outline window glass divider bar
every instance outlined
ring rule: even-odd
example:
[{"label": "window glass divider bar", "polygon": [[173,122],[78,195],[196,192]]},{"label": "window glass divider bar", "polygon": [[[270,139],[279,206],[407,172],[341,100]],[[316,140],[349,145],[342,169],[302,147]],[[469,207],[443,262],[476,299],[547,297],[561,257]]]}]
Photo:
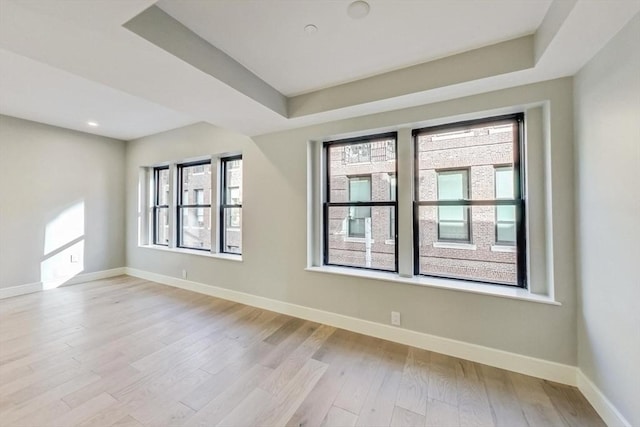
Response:
[{"label": "window glass divider bar", "polygon": [[418,201],[414,202],[419,206],[520,206],[524,204],[523,200],[519,199],[504,199],[482,200],[469,200],[459,199],[461,200]]},{"label": "window glass divider bar", "polygon": [[380,134],[370,135],[330,141],[324,141],[324,147],[331,146],[352,145],[361,142],[374,142],[379,140],[390,139],[397,140],[397,132],[389,132]]},{"label": "window glass divider bar", "polygon": [[384,206],[391,207],[397,207],[397,201],[374,201],[372,202],[324,202],[330,207],[375,207],[379,206],[386,207]]}]

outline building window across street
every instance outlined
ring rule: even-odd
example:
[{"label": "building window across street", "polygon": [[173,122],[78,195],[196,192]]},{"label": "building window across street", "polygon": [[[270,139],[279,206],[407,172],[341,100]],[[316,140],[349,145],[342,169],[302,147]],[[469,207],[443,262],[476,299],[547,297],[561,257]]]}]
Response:
[{"label": "building window across street", "polygon": [[[441,205],[438,208],[438,240],[443,241],[455,241],[468,242],[470,238],[469,206]],[[468,182],[468,170],[463,169],[461,170],[455,170],[441,171],[437,172],[437,185],[438,201],[459,201],[469,199]]]}]

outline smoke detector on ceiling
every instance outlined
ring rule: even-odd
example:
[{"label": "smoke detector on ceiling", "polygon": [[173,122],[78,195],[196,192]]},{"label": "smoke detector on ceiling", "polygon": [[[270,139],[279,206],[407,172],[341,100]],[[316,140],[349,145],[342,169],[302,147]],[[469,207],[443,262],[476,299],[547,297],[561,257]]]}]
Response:
[{"label": "smoke detector on ceiling", "polygon": [[347,11],[348,15],[353,19],[360,19],[365,17],[369,14],[370,10],[370,5],[366,2],[361,0],[357,0],[349,4]]}]

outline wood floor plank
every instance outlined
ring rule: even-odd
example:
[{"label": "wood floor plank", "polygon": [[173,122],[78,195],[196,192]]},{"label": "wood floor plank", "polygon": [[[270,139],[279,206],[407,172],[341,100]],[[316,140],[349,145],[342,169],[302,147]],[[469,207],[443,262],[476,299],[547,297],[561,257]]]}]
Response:
[{"label": "wood floor plank", "polygon": [[497,368],[492,367],[482,364],[481,369],[494,420],[495,425],[499,427],[529,427],[513,386],[510,379],[505,371]]},{"label": "wood floor plank", "polygon": [[371,426],[386,426],[390,425],[397,396],[398,391],[402,377],[404,365],[408,352],[408,348],[398,344],[387,342],[383,356],[383,362],[379,365],[373,380],[367,397],[360,412],[356,425],[364,427]]},{"label": "wood floor plank", "polygon": [[323,325],[317,329],[285,360],[274,370],[273,374],[262,383],[260,387],[274,395],[285,386],[320,347],[330,335],[334,333],[335,328]]},{"label": "wood floor plank", "polygon": [[493,426],[495,425],[492,413],[492,409],[486,392],[484,382],[474,377],[458,376],[457,380],[458,396],[458,407],[460,423],[461,427],[472,426]]},{"label": "wood floor plank", "polygon": [[36,412],[41,408],[61,399],[61,397],[100,379],[97,375],[88,373],[83,373],[66,382],[55,387],[39,395],[25,401],[13,405],[9,408],[3,408],[0,412],[0,425],[9,425],[19,419],[29,414]]},{"label": "wood floor plank", "polygon": [[106,409],[116,404],[117,402],[112,396],[106,393],[102,393],[63,415],[52,420],[47,423],[48,425],[64,427],[77,425],[90,418],[97,413]]},{"label": "wood floor plank", "polygon": [[578,389],[451,357],[373,338],[324,325],[127,276],[123,276],[0,300],[0,426],[145,426],[282,425],[299,427],[416,425],[421,426],[572,426],[601,427],[604,423]]},{"label": "wood floor plank", "polygon": [[348,361],[352,360],[348,355],[357,341],[345,339],[349,336],[344,330],[337,330],[316,352],[312,358],[316,360],[320,360],[329,366],[316,385],[310,392],[285,425],[289,427],[317,427],[322,424],[336,397],[342,388],[346,380],[346,374],[351,366]]},{"label": "wood floor plank", "polygon": [[258,372],[267,372],[270,374],[273,370],[269,368],[259,365],[262,369],[257,369],[256,364],[275,347],[265,342],[258,342],[249,348],[239,359],[216,374],[195,389],[188,395],[181,399],[182,402],[196,411],[200,410],[221,394],[228,391],[230,387],[243,384],[242,380],[248,372],[255,377],[257,382],[252,384],[251,388],[256,388],[264,379]]},{"label": "wood floor plank", "polygon": [[429,399],[427,403],[427,407],[425,425],[427,427],[459,427],[460,425],[459,413],[458,408],[445,402],[433,399]]},{"label": "wood floor plank", "polygon": [[[212,400],[210,394],[203,397],[209,402],[197,408],[197,412],[191,417],[187,419],[185,425],[190,426],[206,426],[215,425],[222,421],[233,410],[242,403],[243,399],[247,397],[261,383],[274,371],[270,368],[257,364],[248,369],[246,373],[234,382],[226,382],[224,387]],[[182,399],[182,402],[191,407],[189,403],[193,400],[191,395],[188,399]],[[201,390],[195,390],[201,395]]]},{"label": "wood floor plank", "polygon": [[358,415],[359,415],[367,397],[376,373],[378,367],[382,360],[381,356],[385,342],[371,337],[362,336],[362,345],[359,349],[359,356],[353,359],[355,364],[349,373],[345,382],[340,392],[335,398],[334,405]]},{"label": "wood floor plank", "polygon": [[604,425],[599,418],[593,416],[593,408],[586,404],[586,400],[576,389],[549,381],[542,381],[542,387],[544,391],[549,397],[552,404],[560,416],[567,425],[573,427],[595,427]]},{"label": "wood floor plank", "polygon": [[430,375],[428,393],[429,398],[441,401],[457,407],[458,403],[457,378],[455,364],[452,358],[436,353],[432,353],[430,364]]},{"label": "wood floor plank", "polygon": [[511,380],[523,410],[526,419],[530,426],[537,426],[541,425],[548,426],[566,426],[567,424],[562,419],[554,407],[549,397],[545,392],[541,380],[528,376],[517,373],[509,372],[508,375]]},{"label": "wood floor plank", "polygon": [[430,352],[415,348],[410,348],[408,354],[404,370],[396,401],[396,406],[424,416],[426,413],[426,405],[428,397]]},{"label": "wood floor plank", "polygon": [[[51,421],[60,417],[71,411],[71,408],[61,400],[57,399],[50,403],[41,407],[36,411],[30,413],[17,420],[13,424],[16,426],[43,426],[48,425]],[[0,425],[2,425],[1,421]]]},{"label": "wood floor plank", "polygon": [[397,406],[394,409],[391,422],[391,427],[410,427],[423,426],[425,423],[425,416]]},{"label": "wood floor plank", "polygon": [[284,425],[291,418],[303,401],[326,371],[328,365],[313,359],[309,359],[300,369],[287,385],[271,399],[271,405],[264,411],[260,422],[266,425]]},{"label": "wood floor plank", "polygon": [[343,427],[350,427],[355,426],[357,419],[357,415],[351,412],[336,406],[332,406],[328,412],[322,424],[323,427],[334,427],[338,426]]}]

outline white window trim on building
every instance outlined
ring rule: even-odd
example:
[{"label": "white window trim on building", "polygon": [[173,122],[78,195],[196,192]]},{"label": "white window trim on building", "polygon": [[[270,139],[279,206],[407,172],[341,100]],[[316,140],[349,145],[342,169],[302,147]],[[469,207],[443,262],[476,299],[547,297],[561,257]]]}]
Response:
[{"label": "white window trim on building", "polygon": [[[361,130],[354,134],[331,135],[322,140],[308,141],[308,161],[307,270],[313,272],[334,274],[452,290],[557,305],[554,293],[553,271],[554,267],[550,250],[553,237],[551,224],[545,219],[549,217],[545,184],[550,178],[550,172],[546,166],[551,161],[548,137],[548,105],[544,103],[519,108],[513,107],[465,116],[466,120],[519,112],[525,112],[524,151],[521,156],[526,170],[526,195],[535,200],[526,204],[527,256],[527,267],[528,289],[472,282],[464,280],[429,277],[414,275],[413,250],[413,213],[411,207],[413,201],[414,171],[413,153],[414,149],[412,129],[461,120],[442,118],[435,120],[390,127],[369,132]],[[323,241],[322,204],[325,199],[325,160],[323,156],[323,142],[380,132],[397,132],[398,192],[398,272],[373,271],[344,267],[323,265]],[[504,247],[497,246],[493,250],[512,251]]]}]

